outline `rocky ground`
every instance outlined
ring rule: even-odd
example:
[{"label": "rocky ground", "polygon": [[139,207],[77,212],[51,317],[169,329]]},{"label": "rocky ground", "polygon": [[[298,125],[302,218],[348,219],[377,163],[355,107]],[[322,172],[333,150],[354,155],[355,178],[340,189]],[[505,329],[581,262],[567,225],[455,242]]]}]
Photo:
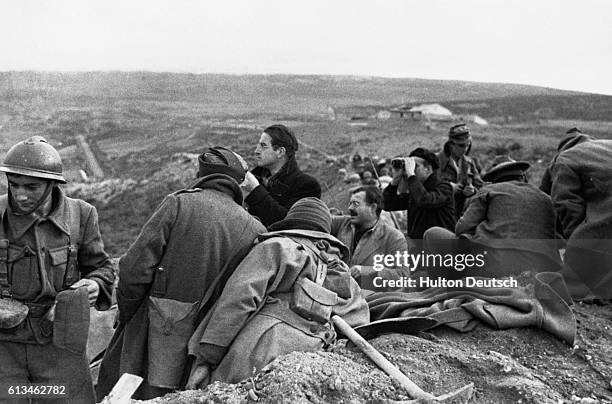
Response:
[{"label": "rocky ground", "polygon": [[[527,328],[498,331],[483,327],[465,335],[443,328],[416,335],[392,334],[378,337],[371,341],[373,346],[425,391],[440,395],[471,383],[475,386],[471,402],[482,403],[612,403],[612,306],[576,304],[574,310],[578,326],[578,337],[573,347],[538,329]],[[288,403],[394,403],[409,399],[407,393],[355,347],[347,347],[346,340],[340,340],[335,348],[327,352],[295,352],[279,358],[248,380],[236,385],[215,383],[200,391],[187,391],[168,395],[148,402],[159,404],[179,402],[184,403]]]}]

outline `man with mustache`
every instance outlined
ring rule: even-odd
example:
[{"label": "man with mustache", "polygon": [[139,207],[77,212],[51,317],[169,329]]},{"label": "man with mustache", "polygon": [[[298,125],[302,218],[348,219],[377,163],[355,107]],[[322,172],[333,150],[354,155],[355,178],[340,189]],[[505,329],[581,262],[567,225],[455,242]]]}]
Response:
[{"label": "man with mustache", "polygon": [[400,277],[409,275],[409,270],[394,267],[386,268],[381,271],[374,270],[374,255],[395,255],[399,251],[401,255],[408,250],[408,244],[406,239],[400,231],[383,223],[380,219],[382,208],[382,192],[375,186],[362,186],[352,191],[348,208],[350,216],[333,216],[331,233],[345,244],[349,249],[350,256],[348,262],[351,269],[351,274],[361,285],[362,289],[375,290],[372,281],[374,277],[380,276],[386,279],[396,279]]}]

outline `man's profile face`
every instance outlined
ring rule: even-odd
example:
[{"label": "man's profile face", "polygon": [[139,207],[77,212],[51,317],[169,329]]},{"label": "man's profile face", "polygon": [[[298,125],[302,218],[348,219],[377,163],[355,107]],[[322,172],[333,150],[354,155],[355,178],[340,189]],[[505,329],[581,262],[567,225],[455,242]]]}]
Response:
[{"label": "man's profile face", "polygon": [[7,180],[11,193],[13,201],[21,211],[28,211],[34,208],[46,191],[47,185],[50,181],[45,179],[13,174],[7,174]]},{"label": "man's profile face", "polygon": [[257,147],[255,151],[257,163],[257,166],[264,167],[269,167],[278,161],[279,155],[278,149],[274,151],[272,144],[272,138],[265,132],[261,134]]},{"label": "man's profile face", "polygon": [[351,196],[349,204],[349,213],[351,217],[350,221],[353,225],[358,226],[362,225],[376,219],[376,206],[367,204],[365,198],[365,191],[361,191],[356,193]]},{"label": "man's profile face", "polygon": [[414,157],[416,165],[415,166],[415,174],[418,180],[423,184],[429,177],[433,171],[430,165],[423,159],[419,157]]}]

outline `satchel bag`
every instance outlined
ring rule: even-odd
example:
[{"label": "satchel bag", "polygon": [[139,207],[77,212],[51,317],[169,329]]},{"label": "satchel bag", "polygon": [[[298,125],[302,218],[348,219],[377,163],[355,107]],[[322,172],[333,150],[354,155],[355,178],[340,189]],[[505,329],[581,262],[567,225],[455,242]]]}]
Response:
[{"label": "satchel bag", "polygon": [[187,362],[187,344],[194,330],[195,324],[195,318],[198,312],[199,302],[192,303],[157,297],[149,296],[148,305],[149,326],[148,351],[149,356],[148,383],[153,386],[172,389],[179,388],[182,375]]},{"label": "satchel bag", "polygon": [[323,324],[329,322],[330,320],[333,307],[338,303],[338,295],[334,292],[320,285],[305,277],[303,277],[296,282],[294,286],[294,291],[290,305],[290,309],[305,319],[312,321],[316,321]]}]

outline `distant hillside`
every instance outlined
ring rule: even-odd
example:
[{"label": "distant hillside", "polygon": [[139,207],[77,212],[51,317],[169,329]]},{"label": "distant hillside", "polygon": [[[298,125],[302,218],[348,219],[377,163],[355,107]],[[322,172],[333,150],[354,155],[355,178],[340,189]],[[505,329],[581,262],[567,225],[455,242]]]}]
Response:
[{"label": "distant hillside", "polygon": [[[402,79],[370,77],[336,76],[181,74],[168,73],[126,72],[47,73],[42,72],[2,72],[0,76],[0,101],[26,101],[34,98],[43,102],[47,100],[54,103],[101,105],[117,100],[137,99],[154,101],[195,102],[206,105],[210,114],[229,113],[245,114],[267,112],[298,113],[324,113],[328,105],[339,107],[354,105],[387,105],[405,103],[434,101],[438,102],[527,97],[558,96],[573,96],[581,93],[525,85],[415,79]],[[233,111],[228,111],[228,106],[232,106]]]},{"label": "distant hillside", "polygon": [[553,119],[560,118],[572,120],[597,121],[612,121],[612,96],[579,93],[574,95],[549,95],[545,96],[539,95],[515,96],[487,99],[474,101],[470,100],[446,102],[445,106],[451,109],[456,114],[467,114],[484,116],[488,118],[499,117],[511,119]]}]

